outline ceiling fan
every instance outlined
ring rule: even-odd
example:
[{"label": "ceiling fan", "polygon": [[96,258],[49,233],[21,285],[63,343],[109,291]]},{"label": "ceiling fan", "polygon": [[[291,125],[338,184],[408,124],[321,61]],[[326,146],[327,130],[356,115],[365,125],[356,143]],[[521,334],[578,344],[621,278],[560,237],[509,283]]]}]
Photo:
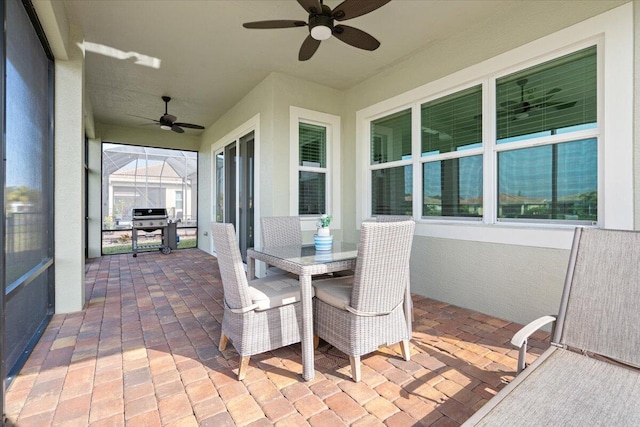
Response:
[{"label": "ceiling fan", "polygon": [[310,33],[301,45],[298,58],[301,62],[310,59],[319,47],[321,41],[334,36],[346,44],[362,49],[372,51],[380,47],[380,42],[368,33],[353,27],[345,25],[334,25],[334,21],[341,21],[351,19],[371,12],[383,6],[392,0],[345,0],[332,10],[328,6],[324,5],[322,0],[297,0],[300,5],[309,13],[308,22],[297,20],[280,20],[260,21],[244,23],[243,27],[251,29],[262,29],[291,28],[308,26]]},{"label": "ceiling fan", "polygon": [[139,116],[135,117],[145,118],[143,119],[151,120],[163,130],[169,130],[173,131],[177,133],[185,133],[183,128],[196,129],[201,130],[205,128],[200,125],[193,124],[181,122],[176,122],[177,117],[168,113],[168,104],[172,97],[166,96],[162,96],[162,99],[165,103],[165,114],[158,119],[160,120],[151,119]]},{"label": "ceiling fan", "polygon": [[528,79],[524,78],[516,81],[516,83],[520,88],[520,101],[518,102],[513,100],[501,102],[500,106],[506,110],[498,113],[501,115],[510,115],[512,120],[528,118],[530,113],[542,109],[552,107],[559,110],[573,107],[578,101],[562,102],[557,102],[549,101],[554,95],[562,90],[561,88],[552,88],[543,96],[530,102],[524,100],[525,87],[528,83]]}]

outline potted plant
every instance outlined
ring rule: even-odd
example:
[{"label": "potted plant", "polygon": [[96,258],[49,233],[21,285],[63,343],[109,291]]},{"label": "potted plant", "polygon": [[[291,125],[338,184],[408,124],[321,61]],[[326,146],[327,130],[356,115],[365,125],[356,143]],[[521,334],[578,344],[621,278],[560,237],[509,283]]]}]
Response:
[{"label": "potted plant", "polygon": [[329,226],[332,220],[332,216],[327,214],[323,214],[318,220],[316,224],[317,228],[317,233],[314,237],[314,242],[316,251],[330,251],[332,247],[333,236],[331,236]]}]

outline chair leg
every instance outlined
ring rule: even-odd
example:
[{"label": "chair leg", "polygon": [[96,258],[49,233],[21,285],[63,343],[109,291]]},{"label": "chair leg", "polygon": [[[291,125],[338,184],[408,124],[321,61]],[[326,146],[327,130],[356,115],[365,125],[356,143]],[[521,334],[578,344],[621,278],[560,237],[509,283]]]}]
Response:
[{"label": "chair leg", "polygon": [[359,382],[361,379],[361,369],[360,356],[351,356],[349,357],[351,366],[352,374],[352,378],[354,382]]},{"label": "chair leg", "polygon": [[249,364],[250,356],[241,356],[240,361],[240,363],[238,373],[238,380],[241,381],[245,378]]},{"label": "chair leg", "polygon": [[228,341],[228,337],[222,332],[221,333],[219,347],[219,349],[220,351],[224,351],[227,345]]},{"label": "chair leg", "polygon": [[410,359],[410,353],[409,340],[402,340],[400,343],[402,355],[405,361],[409,361]]},{"label": "chair leg", "polygon": [[314,334],[313,339],[313,348],[316,349],[317,349],[319,345],[319,341],[320,339],[318,335]]}]

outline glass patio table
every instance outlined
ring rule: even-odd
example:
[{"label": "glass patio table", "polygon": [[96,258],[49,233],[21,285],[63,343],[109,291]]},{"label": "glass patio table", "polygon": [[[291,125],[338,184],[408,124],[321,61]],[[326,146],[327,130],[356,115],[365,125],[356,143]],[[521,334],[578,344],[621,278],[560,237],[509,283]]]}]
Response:
[{"label": "glass patio table", "polygon": [[314,245],[299,245],[276,247],[255,247],[247,250],[247,272],[249,280],[255,278],[255,260],[262,261],[269,265],[274,266],[291,273],[298,275],[301,288],[302,328],[301,344],[302,348],[303,379],[310,382],[314,377],[313,319],[312,310],[312,299],[313,295],[312,282],[312,276],[322,274],[346,270],[351,270],[355,269],[357,253],[357,244],[334,241],[331,251],[316,251]]}]

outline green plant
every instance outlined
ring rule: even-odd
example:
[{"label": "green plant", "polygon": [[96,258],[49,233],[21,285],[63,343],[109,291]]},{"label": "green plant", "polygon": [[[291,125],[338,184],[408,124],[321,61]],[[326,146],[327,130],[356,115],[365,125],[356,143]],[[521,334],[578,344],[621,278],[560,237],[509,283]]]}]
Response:
[{"label": "green plant", "polygon": [[330,224],[332,220],[332,216],[327,214],[322,214],[322,215],[319,219],[316,224],[317,228],[324,228],[329,227]]}]

